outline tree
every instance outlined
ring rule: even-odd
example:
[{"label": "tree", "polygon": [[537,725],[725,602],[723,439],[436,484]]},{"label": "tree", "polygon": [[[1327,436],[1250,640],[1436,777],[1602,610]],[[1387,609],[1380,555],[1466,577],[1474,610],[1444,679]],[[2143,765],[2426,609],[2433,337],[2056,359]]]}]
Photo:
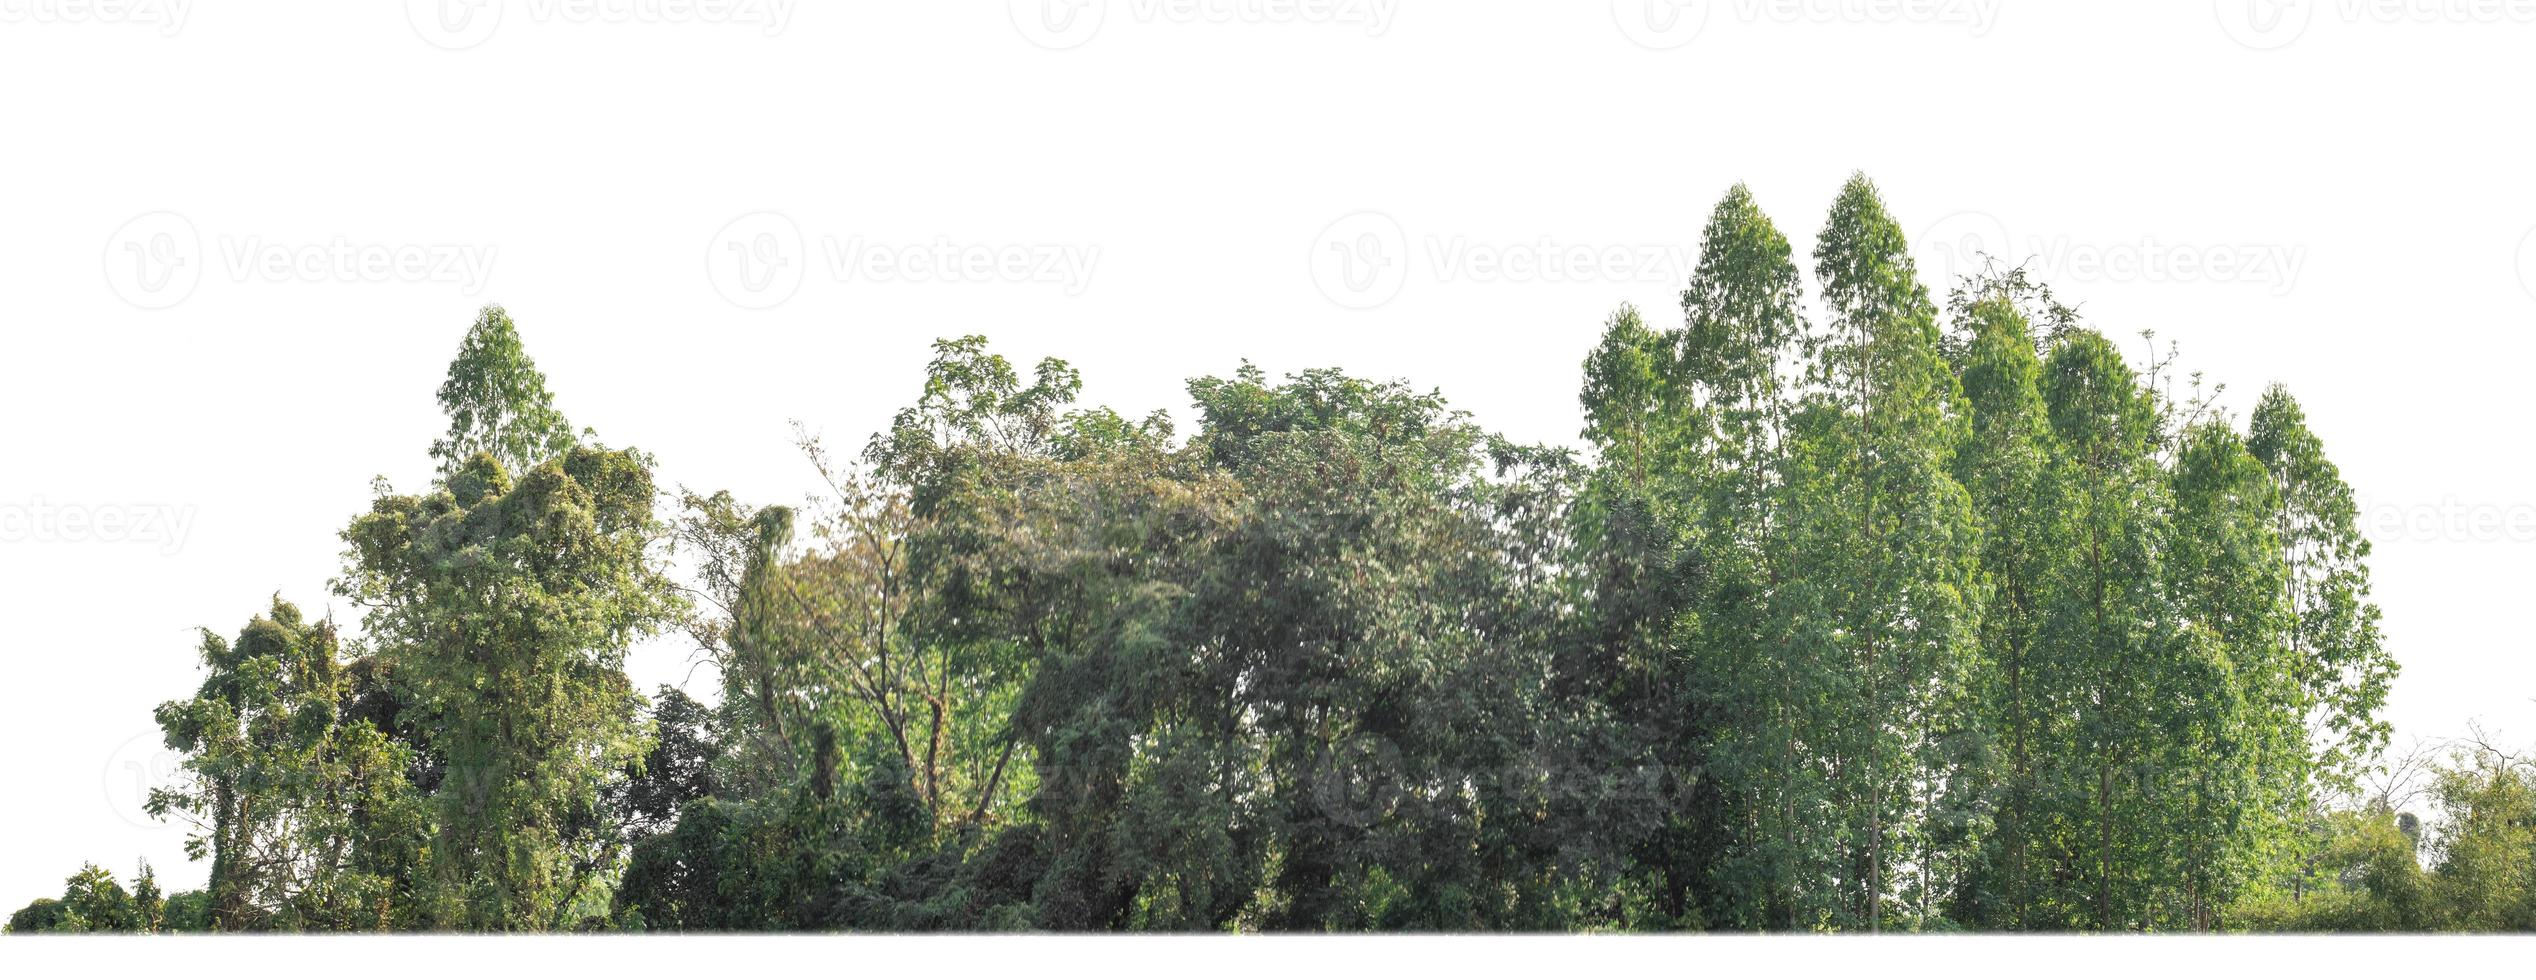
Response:
[{"label": "tree", "polygon": [[640,765],[627,772],[622,781],[611,785],[612,798],[607,809],[620,814],[627,835],[637,837],[668,831],[686,805],[714,797],[720,785],[716,771],[725,753],[712,728],[712,710],[676,688],[665,684],[656,691],[649,713],[651,739]]},{"label": "tree", "polygon": [[451,422],[447,435],[431,447],[442,478],[452,478],[478,454],[490,455],[512,473],[525,473],[546,460],[559,456],[578,441],[570,424],[554,407],[544,375],[527,355],[510,315],[499,305],[484,306],[468,332],[438,394],[439,404]]},{"label": "tree", "polygon": [[2308,777],[2321,791],[2347,790],[2357,770],[2384,744],[2389,729],[2378,717],[2398,668],[2382,641],[2379,609],[2370,599],[2369,542],[2360,532],[2352,492],[2307,424],[2304,411],[2284,387],[2268,387],[2250,418],[2247,448],[2269,470],[2276,486],[2275,535],[2287,573],[2282,589],[2292,618],[2285,626],[2290,670],[2303,706],[2301,712],[2313,754]]},{"label": "tree", "polygon": [[[1809,319],[1793,248],[1740,184],[1709,212],[1676,327],[1620,306],[1583,362],[1584,456],[1493,436],[1435,391],[1318,368],[1273,379],[1254,365],[1188,382],[1194,425],[1077,404],[1083,380],[1063,359],[1018,368],[975,335],[936,341],[918,397],[848,461],[795,424],[820,489],[794,507],[684,490],[664,520],[650,457],[573,436],[500,308],[486,307],[449,370],[435,480],[415,494],[385,484],[347,528],[339,593],[364,609],[357,640],[277,599],[233,638],[203,634],[201,686],[156,715],[186,766],[150,807],[194,821],[209,887],[167,897],[147,864],[129,886],[92,865],[9,918],[10,932],[405,929],[1274,931],[2536,929],[2536,783],[2523,759],[2478,740],[2436,776],[2434,822],[2406,813],[2431,757],[2384,760],[2381,711],[2391,677],[2350,492],[2286,391],[2268,391],[2241,434],[2200,388],[2178,401],[2165,359],[2134,366],[2022,268],[1967,277],[1940,318],[1876,189],[1860,175],[1843,185],[1811,254],[1822,310]],[[717,705],[664,686],[647,703],[622,670],[630,645],[677,628],[719,674]]]},{"label": "tree", "polygon": [[1630,308],[1615,317],[1588,369],[1583,401],[1603,467],[1578,512],[1600,573],[1593,587],[1600,645],[1616,650],[1599,688],[1623,726],[1623,740],[1648,743],[1659,770],[1706,773],[1688,811],[1660,814],[1633,858],[1657,873],[1661,908],[1678,922],[1699,905],[1694,922],[1751,928],[1820,920],[1830,896],[1799,884],[1812,879],[1799,868],[1824,867],[1820,767],[1802,754],[1821,666],[1789,639],[1773,605],[1779,584],[1778,517],[1788,401],[1781,371],[1803,333],[1800,278],[1789,245],[1741,184],[1719,201],[1703,230],[1700,262],[1682,295],[1685,326],[1659,336],[1646,330]]},{"label": "tree", "polygon": [[275,597],[267,614],[252,618],[233,643],[204,630],[199,655],[207,673],[194,698],[161,704],[156,715],[170,748],[185,753],[186,783],[155,789],[148,804],[154,815],[183,815],[198,828],[187,842],[190,856],[211,858],[207,927],[214,929],[388,928],[407,920],[406,881],[421,831],[420,803],[406,779],[408,754],[388,733],[343,715],[354,689],[331,623],[307,621],[296,607]]},{"label": "tree", "polygon": [[1551,682],[1552,585],[1523,565],[1557,546],[1539,536],[1562,506],[1555,476],[1491,481],[1490,472],[1556,470],[1555,459],[1490,441],[1437,394],[1316,369],[1272,385],[1253,367],[1190,383],[1202,424],[1187,448],[1237,482],[1243,496],[1187,598],[1180,649],[1198,652],[1198,691],[1181,729],[1192,741],[1211,729],[1222,748],[1209,756],[1221,809],[1236,814],[1234,847],[1256,834],[1268,894],[1243,919],[1270,929],[1547,928],[1563,921],[1556,856],[1566,835],[1544,820],[1567,779],[1598,774],[1568,769],[1533,727]]},{"label": "tree", "polygon": [[2199,650],[2180,696],[2163,699],[2188,711],[2191,723],[2166,732],[2180,772],[2189,772],[2177,837],[2185,846],[2182,871],[2186,924],[2207,931],[2265,859],[2264,848],[2294,832],[2302,813],[2305,741],[2293,671],[2280,641],[2287,618],[2279,546],[2272,530],[2277,493],[2269,474],[2225,421],[2209,418],[2184,429],[2169,479],[2174,515],[2170,557],[2164,564],[2187,638]]},{"label": "tree", "polygon": [[[1968,498],[1949,470],[1964,416],[1955,378],[1942,358],[1934,310],[1918,282],[1902,234],[1869,181],[1858,175],[1845,185],[1817,242],[1815,256],[1827,321],[1806,339],[1811,389],[1791,420],[1784,604],[1792,641],[1828,653],[1825,702],[1848,706],[1814,744],[1836,775],[1830,788],[1843,897],[1838,925],[1876,930],[1888,923],[1887,898],[1908,898],[1910,915],[1923,922],[1936,911],[1932,887],[1947,857],[1932,849],[1928,821],[1961,761],[1950,756],[1972,720],[1962,708],[1979,615],[1976,571],[1978,532]],[[1906,857],[1919,873],[1913,887],[1901,890],[1891,873]]]},{"label": "tree", "polygon": [[2479,932],[2523,932],[2536,930],[2536,776],[2525,762],[2480,745],[2468,751],[2441,774],[2434,792],[2445,817],[2431,889],[2440,928]]},{"label": "tree", "polygon": [[433,799],[436,826],[425,888],[429,922],[442,928],[530,930],[562,927],[588,882],[615,862],[610,835],[592,832],[602,789],[645,749],[633,720],[640,701],[620,670],[626,646],[670,623],[678,604],[651,548],[662,532],[652,517],[654,487],[646,460],[630,452],[576,446],[515,480],[500,461],[482,452],[424,497],[381,492],[371,509],[345,531],[350,563],[338,591],[365,606],[368,634],[436,724],[432,738],[448,769]]},{"label": "tree", "polygon": [[2155,464],[2157,408],[2111,342],[2088,330],[2064,335],[2046,363],[2043,390],[2059,460],[2072,489],[2073,545],[2051,624],[2058,706],[2075,721],[2053,767],[2071,781],[2060,789],[2074,831],[2066,841],[2085,921],[2098,931],[2147,926],[2141,918],[2157,873],[2153,791],[2168,774],[2156,768],[2153,718],[2164,664],[2178,644],[2157,583],[2157,560],[2169,536],[2162,522],[2164,504]]},{"label": "tree", "polygon": [[1958,298],[1954,315],[1963,343],[1959,372],[1969,411],[1966,443],[1955,459],[1955,475],[1970,494],[1983,523],[1981,567],[1988,601],[1980,632],[1979,700],[1996,761],[1987,772],[1968,774],[1987,790],[1991,833],[1981,836],[1982,861],[1957,888],[1954,913],[1968,922],[2019,930],[2038,926],[2032,909],[2050,887],[2048,827],[2044,771],[2053,764],[2062,722],[2047,694],[2053,682],[2039,669],[2050,657],[2043,647],[2044,623],[2058,587],[2057,564],[2071,546],[2065,485],[2054,468],[2052,434],[2041,391],[2042,366],[2027,305],[2039,303],[2046,314],[2066,314],[2019,275],[1979,281]]}]

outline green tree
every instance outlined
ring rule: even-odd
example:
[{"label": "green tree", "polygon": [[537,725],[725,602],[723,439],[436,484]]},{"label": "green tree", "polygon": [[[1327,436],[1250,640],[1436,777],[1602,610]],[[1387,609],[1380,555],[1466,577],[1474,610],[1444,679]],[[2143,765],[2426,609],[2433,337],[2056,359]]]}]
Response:
[{"label": "green tree", "polygon": [[652,516],[654,488],[647,461],[631,452],[576,446],[515,480],[495,457],[480,453],[424,497],[381,492],[371,509],[346,530],[350,564],[338,591],[366,607],[367,633],[435,724],[431,737],[448,770],[433,796],[435,829],[424,887],[429,923],[442,928],[532,930],[565,926],[588,885],[616,861],[611,835],[595,832],[601,793],[645,749],[634,719],[640,703],[620,668],[627,646],[671,623],[678,602],[651,546],[664,533]]},{"label": "green tree", "polygon": [[2536,777],[2525,762],[2479,746],[2441,773],[2434,792],[2445,817],[2430,887],[2439,929],[2478,932],[2523,932],[2536,930]]},{"label": "green tree", "polygon": [[2062,312],[2018,276],[1981,281],[1959,298],[1954,314],[1963,343],[1959,370],[1969,412],[1966,443],[1955,459],[1956,477],[1971,495],[1983,523],[1982,576],[1989,597],[1980,632],[1979,698],[1995,761],[1986,771],[1966,774],[1988,792],[1991,833],[1980,834],[1983,857],[1954,892],[1955,914],[1968,922],[2006,929],[2034,929],[2033,905],[2051,887],[2045,771],[2053,765],[2062,722],[2048,695],[2053,683],[2041,673],[2050,656],[2042,647],[2045,619],[2057,593],[2057,565],[2070,546],[2066,487],[2053,466],[2052,434],[2041,392],[2042,367],[2027,306],[2038,301],[2046,312]]},{"label": "green tree", "polygon": [[2065,332],[2045,364],[2043,394],[2071,495],[2073,542],[2050,626],[2059,709],[2074,721],[2056,764],[2067,780],[2060,790],[2071,832],[2065,842],[2080,920],[2100,931],[2158,926],[2163,889],[2178,877],[2175,794],[2198,775],[2194,749],[2185,731],[2195,710],[2225,711],[2228,689],[2210,648],[2183,632],[2161,567],[2173,541],[2171,497],[2157,461],[2162,415],[2156,399],[2109,341],[2090,330]]},{"label": "green tree", "polygon": [[1752,927],[1819,921],[1833,899],[1798,869],[1828,865],[1821,815],[1824,769],[1803,753],[1822,676],[1807,647],[1790,642],[1773,604],[1781,572],[1776,534],[1788,399],[1782,371],[1802,335],[1801,282],[1789,245],[1741,184],[1717,204],[1703,229],[1701,258],[1682,296],[1684,327],[1656,336],[1624,308],[1586,369],[1587,436],[1603,459],[1578,513],[1602,571],[1593,586],[1597,646],[1615,650],[1597,688],[1617,715],[1625,739],[1649,744],[1649,764],[1663,771],[1701,771],[1703,791],[1644,833],[1633,860],[1657,874],[1659,906],[1674,921]]},{"label": "green tree", "polygon": [[275,597],[268,613],[253,618],[232,642],[204,630],[199,651],[206,677],[193,698],[161,704],[156,715],[169,747],[185,754],[185,782],[154,790],[148,805],[155,816],[182,815],[198,828],[188,842],[189,855],[211,859],[207,926],[217,930],[393,927],[409,913],[406,883],[422,832],[420,802],[407,780],[408,751],[380,729],[345,717],[341,708],[353,699],[353,684],[331,623],[307,621],[296,607]]},{"label": "green tree", "polygon": [[[1935,311],[1917,281],[1902,233],[1870,182],[1853,176],[1837,199],[1814,252],[1827,321],[1807,338],[1811,390],[1790,424],[1784,613],[1792,641],[1826,653],[1825,702],[1842,706],[1813,744],[1836,774],[1830,793],[1840,867],[1815,871],[1842,883],[1840,926],[1878,930],[1890,921],[1924,921],[1935,913],[1933,886],[1954,859],[1937,851],[1929,826],[1971,723],[1965,693],[1976,653],[1978,528],[1967,496],[1949,470],[1965,416],[1956,380],[1942,357]],[[1895,881],[1896,866],[1912,868],[1912,882]],[[1887,910],[1895,896],[1907,900],[1906,910]]]},{"label": "green tree", "polygon": [[489,454],[512,473],[523,473],[549,459],[559,456],[578,441],[570,424],[554,406],[544,375],[527,355],[511,316],[498,304],[484,307],[467,333],[438,393],[439,404],[451,422],[447,435],[433,444],[431,451],[443,478],[453,477],[478,454]]},{"label": "green tree", "polygon": [[2185,807],[2177,839],[2186,846],[2181,870],[2185,922],[2195,929],[2210,930],[2268,855],[2307,815],[2302,811],[2305,738],[2291,666],[2280,642],[2288,616],[2283,599],[2284,573],[2273,528],[2277,492],[2269,475],[2226,422],[2209,418],[2183,430],[2170,477],[2174,514],[2170,558],[2163,564],[2189,640],[2198,648],[2191,685],[2167,702],[2179,705],[2193,723],[2168,729],[2169,751],[2176,754]]},{"label": "green tree", "polygon": [[2284,387],[2268,387],[2250,418],[2247,448],[2270,471],[2276,486],[2275,536],[2287,574],[2282,587],[2291,615],[2285,640],[2312,756],[2307,777],[2321,790],[2347,790],[2356,771],[2384,745],[2389,727],[2378,718],[2398,669],[2382,640],[2379,608],[2370,600],[2369,541],[2360,533],[2354,496],[2307,423],[2303,410]]}]

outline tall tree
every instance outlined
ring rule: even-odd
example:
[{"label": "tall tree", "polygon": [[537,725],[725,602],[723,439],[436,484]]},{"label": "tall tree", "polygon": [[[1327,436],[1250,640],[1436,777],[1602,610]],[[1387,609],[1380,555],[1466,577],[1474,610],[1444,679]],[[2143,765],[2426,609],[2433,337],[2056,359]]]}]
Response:
[{"label": "tall tree", "polygon": [[2012,929],[2034,928],[2031,910],[2053,876],[2037,846],[2048,846],[2043,771],[2051,765],[2060,717],[2045,695],[2052,683],[2041,675],[2043,623],[2055,594],[2057,564],[2069,547],[2065,491],[2052,466],[2052,435],[2041,392],[2042,367],[2026,304],[2039,299],[2049,311],[2049,300],[2014,276],[1980,282],[1960,298],[1954,313],[1963,344],[1960,375],[1970,413],[1966,444],[1956,458],[1956,476],[1971,495],[1983,521],[1982,572],[1988,596],[1980,634],[1979,695],[1996,762],[1986,775],[1993,831],[1984,837],[1984,866],[1971,871],[1955,895],[1956,914],[1973,923]]},{"label": "tall tree", "polygon": [[2285,639],[2313,757],[2309,777],[2321,791],[2347,790],[2358,768],[2368,762],[2387,739],[2388,725],[2378,717],[2398,668],[2382,639],[2379,609],[2373,601],[2367,564],[2372,545],[2360,532],[2352,491],[2307,423],[2303,409],[2284,387],[2268,387],[2250,418],[2246,447],[2269,471],[2278,490],[2273,521],[2286,577],[2282,587],[2291,615]]},{"label": "tall tree", "polygon": [[450,436],[432,448],[444,471],[427,495],[396,494],[380,480],[371,509],[344,530],[347,566],[335,589],[364,608],[368,638],[406,703],[398,713],[429,718],[429,751],[444,768],[432,795],[434,824],[428,867],[421,874],[425,921],[436,927],[475,930],[536,930],[558,928],[605,897],[589,886],[614,870],[625,840],[602,799],[649,747],[635,718],[643,702],[621,670],[628,646],[675,623],[685,603],[666,574],[650,459],[638,452],[575,444],[502,309],[487,306],[454,361],[441,397],[451,419]]},{"label": "tall tree", "polygon": [[1976,573],[1978,532],[1967,496],[1949,470],[1964,418],[1957,382],[1941,355],[1936,313],[1916,277],[1903,234],[1870,182],[1856,175],[1838,196],[1814,252],[1827,320],[1808,339],[1812,390],[1791,424],[1787,553],[1790,558],[1787,618],[1794,641],[1832,652],[1830,703],[1847,705],[1819,748],[1830,760],[1845,906],[1842,924],[1877,931],[1889,921],[1888,898],[1906,896],[1918,918],[1935,912],[1929,887],[1917,883],[1905,893],[1892,876],[1897,864],[1932,873],[1944,858],[1930,847],[1927,822],[1960,762],[1949,756],[1972,720],[1962,708],[1979,615]]},{"label": "tall tree", "polygon": [[482,453],[427,496],[384,494],[344,532],[351,562],[338,591],[365,606],[367,633],[436,723],[433,741],[448,771],[434,795],[436,829],[426,887],[431,924],[475,931],[556,929],[593,878],[614,862],[587,833],[604,788],[645,749],[634,721],[641,702],[620,669],[628,645],[669,625],[677,599],[651,548],[662,532],[652,517],[654,487],[646,461],[630,452],[578,447],[514,480],[500,462]]},{"label": "tall tree", "polygon": [[2069,783],[2061,787],[2072,824],[2073,875],[2083,884],[2084,921],[2100,931],[2148,926],[2154,891],[2168,873],[2162,793],[2174,773],[2163,768],[2161,713],[2171,705],[2183,643],[2159,568],[2171,537],[2165,484],[2156,464],[2160,416],[2156,401],[2108,340],[2090,330],[2064,333],[2045,366],[2043,392],[2072,506],[2072,543],[2050,629],[2060,707],[2074,722],[2055,767]]},{"label": "tall tree", "polygon": [[1706,719],[1701,757],[1668,759],[1671,765],[1706,767],[1730,812],[1691,816],[1721,825],[1716,836],[1741,842],[1722,851],[1701,880],[1713,924],[1755,927],[1822,921],[1836,897],[1813,885],[1831,857],[1821,816],[1828,773],[1805,749],[1826,720],[1818,713],[1826,665],[1809,645],[1793,642],[1776,603],[1787,564],[1779,529],[1789,398],[1787,376],[1804,333],[1801,278],[1790,245],[1740,183],[1716,204],[1703,230],[1701,258],[1682,296],[1685,327],[1667,336],[1662,410],[1668,437],[1667,482],[1653,491],[1685,527],[1679,567],[1692,571],[1682,590],[1691,606],[1680,624],[1689,657],[1660,667],[1670,685],[1690,689],[1666,700],[1668,710]]},{"label": "tall tree", "polygon": [[2220,419],[2207,419],[2183,429],[2170,476],[2174,515],[2173,540],[2165,566],[2188,639],[2200,650],[2183,696],[2164,699],[2188,713],[2189,724],[2170,727],[2166,736],[2184,780],[2178,839],[2185,845],[2181,870],[2184,922],[2197,930],[2210,930],[2263,859],[2262,848],[2297,831],[2306,747],[2294,672],[2281,642],[2288,617],[2283,584],[2285,577],[2273,524],[2278,498],[2272,479],[2235,431]]},{"label": "tall tree", "polygon": [[544,375],[526,353],[513,320],[501,306],[487,304],[470,327],[438,393],[439,404],[451,422],[447,434],[431,447],[442,478],[452,477],[478,453],[489,454],[512,473],[524,473],[543,461],[560,455],[577,441],[573,428],[553,404]]}]

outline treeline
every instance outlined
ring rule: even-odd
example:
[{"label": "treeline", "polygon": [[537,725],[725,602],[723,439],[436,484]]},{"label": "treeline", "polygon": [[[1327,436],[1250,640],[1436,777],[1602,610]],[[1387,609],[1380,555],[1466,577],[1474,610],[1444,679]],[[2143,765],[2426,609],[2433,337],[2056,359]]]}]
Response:
[{"label": "treeline", "polygon": [[[163,899],[147,871],[130,891],[93,866],[11,919],[10,930],[2128,930],[2536,928],[2536,781],[2524,761],[2486,751],[2440,773],[2429,825],[2378,791],[2390,679],[2352,497],[2287,391],[2267,390],[2240,428],[2152,347],[2140,367],[2017,269],[1971,278],[1939,309],[1872,186],[1853,178],[1817,239],[1810,296],[1791,247],[1739,185],[1714,210],[1676,329],[1622,308],[1584,364],[1585,455],[1493,437],[1431,392],[1316,370],[1273,381],[1253,367],[1190,382],[1194,428],[1075,405],[1079,376],[1053,358],[1025,374],[974,337],[939,342],[918,399],[852,458],[800,438],[824,489],[801,509],[655,486],[651,459],[567,423],[498,307],[475,322],[439,396],[452,424],[429,489],[377,498],[349,527],[337,595],[363,610],[357,640],[277,599],[232,639],[205,632],[201,688],[157,713],[187,778],[153,795],[152,812],[193,822],[209,887]],[[717,703],[635,691],[621,669],[630,644],[681,633],[720,674]]]}]

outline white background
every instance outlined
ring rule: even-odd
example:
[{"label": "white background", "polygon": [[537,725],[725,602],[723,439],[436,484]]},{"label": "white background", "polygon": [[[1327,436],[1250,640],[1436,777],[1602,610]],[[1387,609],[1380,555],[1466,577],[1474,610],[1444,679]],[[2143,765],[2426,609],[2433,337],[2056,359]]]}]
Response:
[{"label": "white background", "polygon": [[[658,454],[666,482],[794,503],[814,482],[789,440],[795,418],[850,451],[915,394],[931,339],[980,332],[1021,363],[1057,354],[1084,371],[1086,401],[1187,415],[1183,381],[1253,360],[1274,373],[1326,365],[1438,387],[1483,423],[1525,440],[1574,441],[1579,361],[1620,302],[1670,324],[1702,218],[1731,182],[1745,180],[1803,253],[1850,170],[1874,176],[1936,279],[1976,246],[2024,258],[2137,356],[2150,328],[2245,409],[2266,382],[2289,383],[2373,517],[2378,595],[2403,672],[2390,711],[2402,738],[2454,736],[2478,719],[2514,741],[2536,739],[2536,672],[2523,639],[2536,531],[2524,377],[2536,315],[2536,183],[2527,180],[2526,94],[2536,87],[2536,3],[1823,1],[1706,3],[1051,0],[1007,3],[214,3],[0,0],[0,654],[0,907],[53,893],[83,860],[127,874],[145,857],[177,888],[205,877],[137,806],[151,772],[168,767],[149,710],[192,689],[196,628],[232,634],[276,592],[322,615],[346,520],[365,507],[371,477],[422,487],[442,370],[478,305],[505,303],[573,422]],[[635,680],[711,688],[675,642],[641,651]],[[981,263],[929,276],[908,250]]]}]

